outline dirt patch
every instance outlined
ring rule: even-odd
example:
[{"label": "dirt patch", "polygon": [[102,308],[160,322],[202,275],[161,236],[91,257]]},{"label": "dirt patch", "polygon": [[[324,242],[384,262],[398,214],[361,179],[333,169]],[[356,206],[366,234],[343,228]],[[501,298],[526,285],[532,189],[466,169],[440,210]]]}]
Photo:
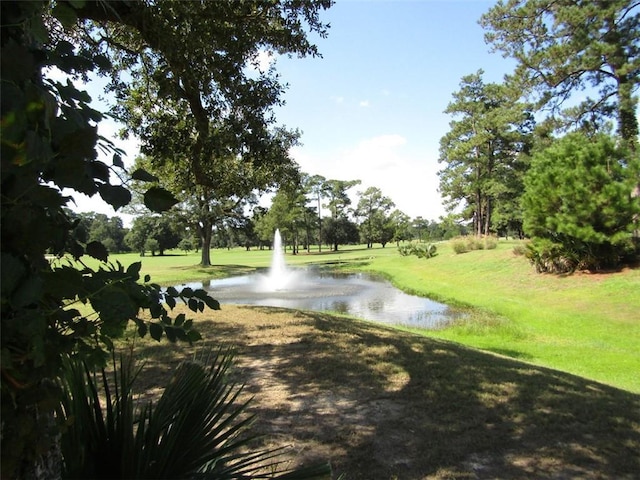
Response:
[{"label": "dirt patch", "polygon": [[[254,396],[250,409],[259,416],[254,427],[270,446],[290,446],[289,460],[297,465],[329,460],[336,478],[345,474],[346,479],[543,478],[635,478],[640,468],[640,396],[576,377],[380,326],[319,313],[292,311],[274,308],[225,306],[221,312],[207,312],[198,320],[202,333],[211,345],[227,344],[237,348],[235,377],[246,384],[244,394]],[[153,346],[147,343],[137,346],[148,359],[146,378],[149,395],[155,395],[154,386],[161,385],[177,361],[192,353],[191,349]]]}]

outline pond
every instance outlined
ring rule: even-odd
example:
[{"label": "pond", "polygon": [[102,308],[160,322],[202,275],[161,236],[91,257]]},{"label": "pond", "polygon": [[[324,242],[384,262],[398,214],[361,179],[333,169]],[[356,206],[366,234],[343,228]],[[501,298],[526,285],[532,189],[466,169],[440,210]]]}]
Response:
[{"label": "pond", "polygon": [[380,323],[428,329],[441,328],[463,316],[462,311],[427,298],[407,294],[396,288],[389,281],[364,273],[341,273],[329,270],[309,268],[305,269],[288,268],[285,278],[280,277],[276,280],[268,274],[259,273],[228,278],[188,284],[191,288],[204,288],[223,305],[227,304],[258,305],[327,312],[337,312]]}]

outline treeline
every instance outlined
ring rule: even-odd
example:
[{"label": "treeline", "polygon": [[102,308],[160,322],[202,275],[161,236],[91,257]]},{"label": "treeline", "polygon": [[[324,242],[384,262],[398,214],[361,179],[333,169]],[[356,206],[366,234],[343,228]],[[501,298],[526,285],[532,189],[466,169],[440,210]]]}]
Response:
[{"label": "treeline", "polygon": [[[418,217],[412,218],[394,207],[394,202],[374,186],[356,194],[357,203],[353,206],[348,190],[361,183],[357,181],[328,180],[318,176],[302,176],[305,180],[293,188],[283,188],[277,191],[270,207],[253,206],[243,215],[220,216],[213,226],[210,249],[242,247],[263,249],[271,247],[275,230],[279,229],[287,249],[296,254],[301,250],[307,251],[338,250],[341,245],[366,244],[370,249],[375,243],[385,247],[388,243],[414,240],[428,242],[448,239],[469,233],[468,227],[449,216],[436,221]],[[189,223],[189,213],[176,206],[172,211],[161,214],[146,213],[136,215],[130,227],[125,227],[121,218],[93,212],[87,213],[68,212],[76,222],[75,235],[82,243],[101,242],[110,253],[137,252],[141,255],[164,255],[166,251],[176,249],[188,252],[202,250],[202,242],[198,232]]]}]

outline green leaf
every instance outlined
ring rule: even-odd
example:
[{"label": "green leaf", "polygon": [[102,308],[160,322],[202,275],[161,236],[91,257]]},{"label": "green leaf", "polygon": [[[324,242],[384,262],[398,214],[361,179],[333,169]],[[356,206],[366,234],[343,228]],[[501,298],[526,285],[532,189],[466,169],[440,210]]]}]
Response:
[{"label": "green leaf", "polygon": [[145,170],[141,168],[137,168],[131,175],[132,180],[142,181],[145,182],[158,182],[159,178],[151,174]]},{"label": "green leaf", "polygon": [[23,264],[13,255],[3,252],[1,256],[1,267],[0,271],[1,275],[1,279],[0,288],[2,293],[2,297],[5,298],[14,290],[20,281],[26,270]]},{"label": "green leaf", "polygon": [[129,190],[122,186],[117,185],[101,184],[98,188],[99,193],[103,200],[114,208],[116,211],[120,208],[130,203],[131,199],[131,194]]},{"label": "green leaf", "polygon": [[188,287],[184,287],[186,288],[183,288],[180,294],[180,296],[185,297],[189,297],[189,298],[194,296],[194,292],[192,288]]},{"label": "green leaf", "polygon": [[188,340],[191,342],[194,342],[202,339],[202,337],[200,333],[195,330],[189,330],[187,333]]},{"label": "green leaf", "polygon": [[159,304],[157,303],[153,303],[149,308],[151,317],[154,318],[159,318],[164,315],[166,314],[166,312],[163,307]]},{"label": "green leaf", "polygon": [[100,161],[93,161],[89,163],[89,170],[92,178],[96,178],[104,182],[108,182],[109,180],[110,173],[109,169],[107,165]]},{"label": "green leaf", "polygon": [[139,322],[137,331],[139,336],[142,337],[143,337],[147,334],[148,330],[148,329],[147,325],[143,322]]},{"label": "green leaf", "polygon": [[218,301],[211,297],[207,297],[203,299],[206,304],[210,309],[215,310],[220,310],[220,304]]},{"label": "green leaf", "polygon": [[106,56],[100,54],[93,57],[93,59],[94,63],[102,70],[109,70],[113,67],[110,61]]},{"label": "green leaf", "polygon": [[162,337],[163,332],[164,330],[162,326],[160,324],[156,323],[151,323],[149,326],[149,331],[150,335],[154,340],[159,341]]},{"label": "green leaf", "polygon": [[113,156],[112,162],[114,166],[125,169],[124,163],[120,154],[116,153]]},{"label": "green leaf", "polygon": [[179,295],[177,290],[175,289],[176,288],[171,286],[166,289],[167,296],[168,295],[169,295],[173,297],[177,297]]},{"label": "green leaf", "polygon": [[92,257],[97,259],[103,262],[106,262],[108,258],[108,252],[105,246],[101,243],[97,241],[92,241],[86,245],[86,253]]},{"label": "green leaf", "polygon": [[198,302],[196,299],[192,298],[188,300],[188,305],[189,309],[195,312],[199,311],[198,310]]},{"label": "green leaf", "polygon": [[12,298],[13,305],[17,307],[23,307],[37,302],[42,295],[43,287],[42,289],[43,284],[42,279],[38,277],[27,277],[27,279],[18,286]]},{"label": "green leaf", "polygon": [[162,212],[168,210],[179,202],[170,192],[160,187],[152,187],[144,193],[144,203],[151,211],[158,212]]},{"label": "green leaf", "polygon": [[168,326],[166,327],[165,328],[165,333],[166,335],[168,340],[172,342],[176,342],[177,338],[176,331],[173,327],[169,326]]},{"label": "green leaf", "polygon": [[174,324],[176,326],[182,326],[184,323],[186,319],[186,317],[184,313],[180,313],[182,314],[177,315],[175,319]]},{"label": "green leaf", "polygon": [[70,29],[74,26],[78,19],[77,15],[74,9],[65,4],[61,2],[57,2],[55,6],[52,11],[52,15],[59,20],[65,29]]},{"label": "green leaf", "polygon": [[151,278],[149,274],[146,274],[144,277],[144,281],[145,283],[149,282]]},{"label": "green leaf", "polygon": [[174,297],[167,296],[166,298],[165,296],[165,301],[167,304],[171,309],[175,308],[176,304],[176,301]]},{"label": "green leaf", "polygon": [[128,268],[127,269],[127,275],[131,276],[137,280],[139,277],[139,273],[141,269],[141,262],[135,262],[131,264],[130,264]]}]

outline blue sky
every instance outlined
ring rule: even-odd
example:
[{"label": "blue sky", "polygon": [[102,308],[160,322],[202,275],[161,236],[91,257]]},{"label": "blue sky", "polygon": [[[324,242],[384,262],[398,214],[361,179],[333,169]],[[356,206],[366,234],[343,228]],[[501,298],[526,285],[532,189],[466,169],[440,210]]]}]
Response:
[{"label": "blue sky", "polygon": [[[461,78],[483,68],[485,82],[500,82],[505,74],[512,71],[514,63],[497,53],[490,53],[477,19],[496,2],[481,0],[339,0],[321,16],[331,24],[328,38],[315,41],[324,58],[277,58],[274,65],[289,89],[283,94],[286,105],[276,110],[277,123],[302,130],[301,145],[290,152],[305,173],[322,175],[329,179],[362,180],[362,185],[353,189],[353,193],[374,185],[396,203],[396,207],[413,218],[419,216],[434,220],[445,213],[438,190],[439,140],[448,131],[450,118],[443,112],[459,85]],[[78,211],[96,210],[112,215],[112,211],[87,198],[78,200]],[[135,141],[122,144],[131,160],[137,154]],[[116,129],[106,124],[101,132],[107,136]]]}]

